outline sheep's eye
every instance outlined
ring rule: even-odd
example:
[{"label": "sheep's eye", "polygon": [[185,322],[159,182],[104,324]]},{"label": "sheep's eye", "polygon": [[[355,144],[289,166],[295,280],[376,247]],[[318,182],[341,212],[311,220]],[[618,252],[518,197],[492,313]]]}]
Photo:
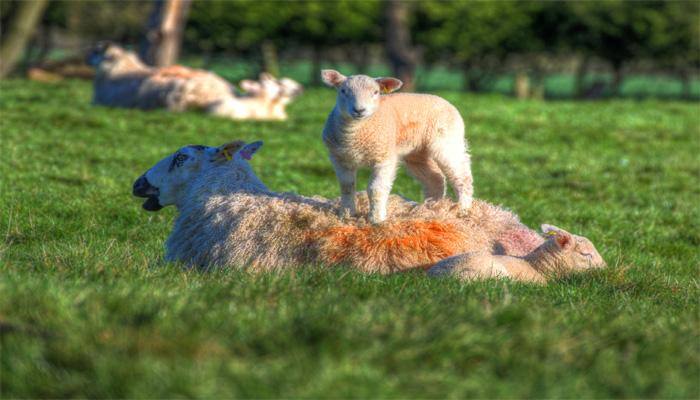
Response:
[{"label": "sheep's eye", "polygon": [[168,172],[171,172],[173,169],[177,167],[181,167],[184,163],[184,162],[190,157],[185,154],[179,153],[177,153],[173,158],[170,166]]},{"label": "sheep's eye", "polygon": [[376,89],[374,92],[374,95],[378,95],[379,93],[378,89],[377,91]]},{"label": "sheep's eye", "polygon": [[347,93],[346,89],[342,88],[344,89],[341,89],[341,94],[346,95]]},{"label": "sheep's eye", "polygon": [[592,259],[593,255],[592,257],[592,254],[588,253],[578,253],[585,257],[589,259]]}]

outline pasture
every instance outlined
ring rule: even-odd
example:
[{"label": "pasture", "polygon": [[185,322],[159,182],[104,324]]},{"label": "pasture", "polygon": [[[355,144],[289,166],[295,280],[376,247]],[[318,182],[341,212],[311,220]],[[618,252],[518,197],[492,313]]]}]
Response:
[{"label": "pasture", "polygon": [[[289,107],[289,122],[234,122],[202,115],[101,108],[90,106],[91,84],[68,81],[49,85],[17,80],[0,84],[0,397],[341,397],[423,398],[448,397],[630,397],[697,398],[700,394],[700,332],[698,275],[700,263],[700,115],[697,103],[649,100],[563,101],[519,101],[498,95],[478,96],[446,91],[439,93],[458,106],[467,122],[477,197],[512,208],[531,228],[549,222],[591,239],[611,267],[604,271],[562,279],[542,287],[498,281],[475,283],[429,279],[418,272],[392,276],[365,275],[307,265],[285,273],[253,276],[233,269],[207,273],[183,270],[159,262],[174,215],[172,208],[148,214],[131,194],[131,182],[155,162],[185,144],[217,145],[233,139],[266,141],[251,163],[260,177],[273,190],[337,197],[337,183],[319,135],[334,98],[333,90],[311,89]],[[401,171],[393,192],[420,200],[419,185]]]}]

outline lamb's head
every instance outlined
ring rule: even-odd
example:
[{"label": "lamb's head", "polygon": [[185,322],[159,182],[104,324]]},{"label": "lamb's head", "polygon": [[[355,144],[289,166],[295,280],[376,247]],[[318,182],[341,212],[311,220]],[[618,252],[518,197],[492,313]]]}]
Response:
[{"label": "lamb's head", "polygon": [[148,211],[157,211],[166,206],[170,205],[181,204],[189,188],[203,172],[225,164],[244,164],[249,168],[247,162],[262,145],[261,141],[248,144],[242,141],[234,141],[218,147],[212,147],[200,145],[190,145],[182,147],[174,153],[162,159],[136,180],[133,185],[133,195],[147,200],[143,203],[143,208]]},{"label": "lamb's head", "polygon": [[369,117],[375,112],[379,105],[380,99],[380,94],[386,94],[399,90],[403,83],[399,80],[395,78],[374,78],[364,75],[355,75],[347,77],[334,70],[323,70],[321,74],[323,82],[328,86],[336,88],[338,92],[336,103],[336,108],[344,117],[359,120]]},{"label": "lamb's head", "polygon": [[557,267],[569,271],[578,271],[605,267],[606,263],[590,240],[584,237],[572,234],[562,229],[552,225],[544,224],[541,227],[542,231],[548,238],[544,245],[548,247],[557,261]]},{"label": "lamb's head", "polygon": [[303,86],[299,83],[290,78],[285,77],[278,80],[278,84],[281,91],[280,95],[285,103],[289,103],[292,99],[300,95],[303,91]]}]

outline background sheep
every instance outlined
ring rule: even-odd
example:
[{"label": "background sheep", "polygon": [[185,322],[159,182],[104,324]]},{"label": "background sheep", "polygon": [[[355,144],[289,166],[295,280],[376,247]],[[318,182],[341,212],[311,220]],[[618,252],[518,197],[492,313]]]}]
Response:
[{"label": "background sheep", "polygon": [[215,115],[235,119],[270,119],[277,120],[286,119],[284,108],[300,91],[300,86],[294,90],[275,80],[265,84],[265,91],[256,95],[241,97],[236,97],[232,85],[214,73],[202,70],[176,66],[153,68],[143,64],[134,53],[110,43],[100,43],[90,55],[88,62],[96,68],[93,103],[108,106],[148,109],[165,108],[171,111],[202,110]]},{"label": "background sheep", "polygon": [[402,93],[384,96],[379,95],[397,90],[403,85],[400,80],[393,78],[371,78],[365,75],[345,76],[334,70],[322,70],[322,78],[326,84],[338,90],[336,104],[327,119],[323,133],[323,139],[328,150],[340,184],[343,207],[352,214],[356,212],[354,203],[356,174],[359,167],[368,166],[373,170],[367,190],[370,197],[370,221],[377,223],[386,220],[386,203],[394,181],[399,162],[404,161],[410,173],[422,183],[425,197],[429,199],[439,199],[445,196],[445,174],[455,190],[461,210],[466,211],[471,205],[473,192],[471,167],[464,136],[464,123],[457,109],[447,101],[435,95]]},{"label": "background sheep", "polygon": [[[166,245],[166,261],[178,261],[195,266],[238,266],[258,271],[317,264],[330,265],[345,265],[367,272],[389,273],[414,268],[425,268],[448,256],[471,251],[502,251],[529,252],[543,241],[537,234],[521,224],[516,216],[510,212],[482,201],[476,201],[465,217],[458,217],[459,209],[452,201],[444,200],[417,204],[392,195],[387,206],[391,221],[380,226],[372,225],[363,218],[342,218],[336,215],[341,203],[323,198],[272,192],[258,179],[247,161],[262,143],[233,142],[219,147],[187,146],[160,161],[134,183],[134,195],[146,198],[144,208],[152,212],[168,205],[175,205],[180,211]],[[359,209],[363,211],[369,208],[367,196],[362,193],[358,198]]]},{"label": "background sheep", "polygon": [[464,254],[448,258],[439,262],[428,271],[429,275],[436,276],[449,275],[458,277],[465,280],[474,280],[492,278],[509,278],[521,281],[542,283],[546,282],[548,278],[567,274],[576,271],[583,271],[588,269],[605,267],[606,263],[600,255],[595,247],[587,238],[575,235],[551,225],[543,224],[542,229],[543,233],[550,236],[548,240],[525,256],[517,257],[506,255],[496,255],[486,252],[477,252]]}]

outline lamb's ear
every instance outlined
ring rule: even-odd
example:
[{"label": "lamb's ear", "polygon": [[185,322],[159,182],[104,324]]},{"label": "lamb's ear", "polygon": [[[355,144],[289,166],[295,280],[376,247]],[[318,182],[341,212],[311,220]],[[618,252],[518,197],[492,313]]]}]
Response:
[{"label": "lamb's ear", "polygon": [[262,88],[260,83],[252,80],[244,80],[239,83],[239,85],[242,90],[248,93],[252,94],[256,94],[260,92]]},{"label": "lamb's ear", "polygon": [[262,141],[258,141],[251,143],[244,146],[239,152],[241,155],[241,157],[247,160],[250,160],[255,153],[262,147],[263,143]]},{"label": "lamb's ear", "polygon": [[236,153],[245,145],[245,141],[235,141],[224,144],[218,147],[212,160],[216,162],[222,162],[231,160]]},{"label": "lamb's ear", "polygon": [[330,69],[326,69],[321,71],[322,81],[328,86],[336,88],[342,84],[347,78],[347,77],[335,70]]},{"label": "lamb's ear", "polygon": [[562,229],[555,226],[546,224],[542,224],[541,229],[545,235],[554,237],[555,240],[558,246],[563,249],[569,249],[575,242],[573,235],[566,231]]},{"label": "lamb's ear", "polygon": [[381,92],[385,94],[391,93],[398,90],[402,87],[403,83],[401,80],[390,77],[385,78],[375,78],[375,81],[379,84]]}]

